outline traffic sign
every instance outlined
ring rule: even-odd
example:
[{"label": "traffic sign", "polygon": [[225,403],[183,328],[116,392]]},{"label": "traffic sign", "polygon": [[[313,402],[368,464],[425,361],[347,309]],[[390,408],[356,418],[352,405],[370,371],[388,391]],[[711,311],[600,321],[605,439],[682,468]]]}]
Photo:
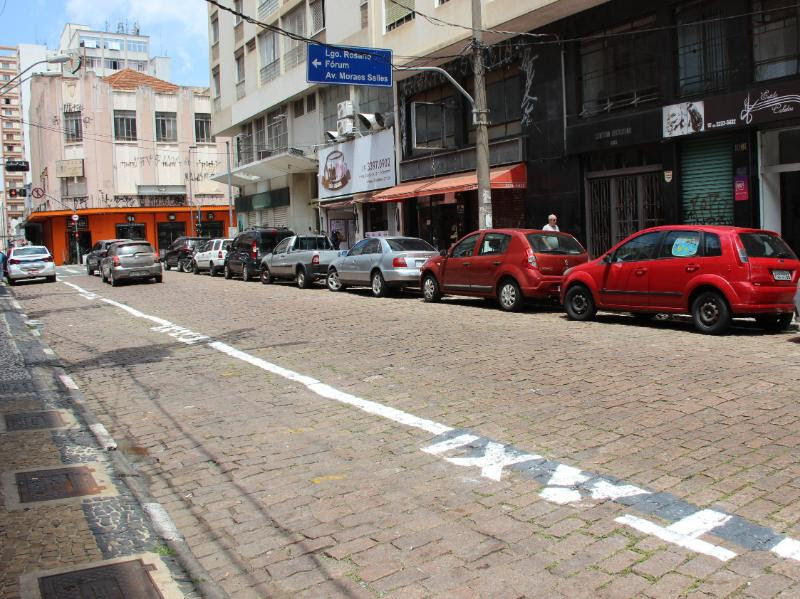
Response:
[{"label": "traffic sign", "polygon": [[77,222],[79,219],[80,218],[78,214],[73,214],[71,215],[71,219],[73,222]]},{"label": "traffic sign", "polygon": [[30,167],[29,162],[24,160],[6,160],[5,167],[6,172],[30,172]]},{"label": "traffic sign", "polygon": [[31,193],[34,199],[40,199],[45,196],[44,195],[44,190],[41,188],[33,188]]},{"label": "traffic sign", "polygon": [[307,82],[312,83],[388,87],[392,87],[392,51],[387,49],[347,46],[315,44],[309,44],[307,59]]}]

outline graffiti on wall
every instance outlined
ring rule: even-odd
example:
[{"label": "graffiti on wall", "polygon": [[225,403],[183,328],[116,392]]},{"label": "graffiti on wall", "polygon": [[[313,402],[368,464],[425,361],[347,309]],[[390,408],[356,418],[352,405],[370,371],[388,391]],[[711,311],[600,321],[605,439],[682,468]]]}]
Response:
[{"label": "graffiti on wall", "polygon": [[687,224],[702,225],[734,225],[734,218],[732,202],[729,197],[722,197],[719,192],[710,192],[703,195],[699,195],[689,198],[685,198],[683,203],[684,221]]},{"label": "graffiti on wall", "polygon": [[534,53],[531,49],[526,49],[523,54],[521,68],[525,76],[525,85],[521,104],[522,114],[522,126],[530,126],[533,120],[533,113],[538,101],[538,96],[532,95],[536,72],[535,65],[539,55]]}]

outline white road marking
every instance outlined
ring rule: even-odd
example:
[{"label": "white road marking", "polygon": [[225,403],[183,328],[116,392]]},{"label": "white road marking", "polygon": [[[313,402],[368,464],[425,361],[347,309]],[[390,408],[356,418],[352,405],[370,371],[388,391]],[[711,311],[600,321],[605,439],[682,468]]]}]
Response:
[{"label": "white road marking", "polygon": [[183,537],[179,532],[173,521],[161,504],[157,503],[144,503],[143,508],[150,518],[156,531],[163,539],[170,540],[179,540]]},{"label": "white road marking", "polygon": [[[616,522],[627,525],[643,533],[654,536],[663,540],[677,545],[694,552],[712,556],[724,562],[736,557],[736,553],[727,549],[702,540],[691,534],[682,534],[672,527],[680,524],[685,520],[692,519],[692,515],[667,527],[663,527],[642,518],[627,514],[615,519]],[[697,533],[699,521],[693,520],[686,525],[679,527],[688,529]],[[714,524],[713,528],[719,524]]]},{"label": "white road marking", "polygon": [[96,423],[89,426],[89,427],[102,447],[107,450],[113,450],[117,449],[117,444],[102,423]]},{"label": "white road marking", "polygon": [[487,443],[483,456],[474,457],[444,457],[446,461],[459,466],[477,467],[481,468],[481,475],[492,480],[499,481],[502,475],[502,469],[506,466],[531,460],[538,459],[542,459],[541,456],[530,454],[522,454],[515,452],[509,453],[504,445],[494,442]]},{"label": "white road marking", "polygon": [[547,484],[547,486],[572,486],[589,480],[589,476],[582,473],[581,470],[564,464],[559,464]]},{"label": "white road marking", "polygon": [[787,537],[781,541],[771,549],[771,551],[782,557],[796,560],[800,560],[800,541]]},{"label": "white road marking", "polygon": [[88,300],[94,300],[99,298],[98,295],[90,291],[85,290],[78,286],[67,281],[64,281],[59,279],[59,283],[60,282],[68,286],[73,288],[83,297]]},{"label": "white road marking", "polygon": [[82,271],[72,268],[66,267],[65,266],[64,270],[72,274],[82,274]]},{"label": "white road marking", "polygon": [[437,455],[455,449],[465,446],[479,439],[479,437],[471,434],[463,434],[458,436],[436,443],[422,449],[422,451],[433,455]]},{"label": "white road marking", "polygon": [[677,533],[695,538],[697,538],[724,524],[730,520],[731,516],[713,510],[705,509],[694,513],[670,525],[668,529]]},{"label": "white road marking", "polygon": [[58,377],[66,388],[73,390],[78,390],[79,388],[72,378],[70,376],[62,374]]},{"label": "white road marking", "polygon": [[52,349],[48,348],[43,348],[43,352],[47,355],[50,356],[54,356],[56,355],[54,351]]},{"label": "white road marking", "polygon": [[546,487],[539,494],[540,497],[548,501],[563,505],[571,503],[576,503],[582,500],[579,490],[561,487]]},{"label": "white road marking", "polygon": [[629,497],[644,494],[650,494],[650,492],[632,485],[615,485],[603,480],[600,480],[593,484],[590,490],[592,498],[596,500],[602,500],[607,499],[614,500],[625,497]]}]

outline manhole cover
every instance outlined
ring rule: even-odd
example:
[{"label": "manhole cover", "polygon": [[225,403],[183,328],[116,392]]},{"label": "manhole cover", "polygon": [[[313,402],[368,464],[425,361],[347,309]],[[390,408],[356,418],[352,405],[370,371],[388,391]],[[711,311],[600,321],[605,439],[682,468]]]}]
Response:
[{"label": "manhole cover", "polygon": [[104,487],[98,486],[89,467],[81,466],[58,469],[20,472],[15,475],[21,503],[54,500],[96,494],[102,491]]},{"label": "manhole cover", "polygon": [[42,599],[78,599],[91,598],[114,599],[163,599],[163,596],[155,585],[149,573],[154,570],[154,566],[146,565],[140,560],[134,560],[39,578],[39,587]]},{"label": "manhole cover", "polygon": [[57,428],[62,427],[66,424],[63,420],[60,413],[56,411],[41,411],[12,414],[5,414],[6,430],[11,431]]}]

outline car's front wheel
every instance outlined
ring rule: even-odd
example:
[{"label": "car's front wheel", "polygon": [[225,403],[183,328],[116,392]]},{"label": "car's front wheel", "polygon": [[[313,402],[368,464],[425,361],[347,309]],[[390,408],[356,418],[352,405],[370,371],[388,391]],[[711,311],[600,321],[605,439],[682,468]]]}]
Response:
[{"label": "car's front wheel", "polygon": [[774,316],[760,316],[756,318],[757,325],[767,331],[774,332],[783,332],[787,330],[791,324],[793,319],[793,314],[788,313]]},{"label": "car's front wheel", "polygon": [[373,273],[371,280],[371,286],[374,297],[386,297],[389,291],[388,287],[382,274],[379,270]]},{"label": "car's front wheel", "polygon": [[326,280],[326,284],[329,290],[335,292],[342,291],[345,287],[341,280],[338,272],[335,268],[329,271]]},{"label": "car's front wheel", "polygon": [[232,277],[232,273],[229,265],[227,263],[224,267],[224,278],[227,279],[231,279]]},{"label": "car's front wheel", "polygon": [[216,267],[215,267],[213,262],[210,262],[209,267],[209,275],[212,277],[216,277],[217,273]]},{"label": "car's front wheel", "polygon": [[700,293],[692,304],[691,312],[695,328],[699,331],[706,334],[721,334],[729,327],[731,320],[730,310],[727,303],[720,293],[713,291],[707,291]]},{"label": "car's front wheel", "polygon": [[164,269],[168,271],[171,270],[171,267],[168,261],[165,258],[164,263]]},{"label": "car's front wheel", "polygon": [[261,283],[265,285],[270,284],[274,281],[274,279],[271,272],[267,266],[263,266],[260,273],[260,279]]},{"label": "car's front wheel", "polygon": [[514,280],[506,279],[500,283],[497,294],[497,298],[502,309],[510,312],[519,311],[522,306],[524,300],[519,286]]},{"label": "car's front wheel", "polygon": [[425,302],[438,302],[441,298],[441,293],[437,279],[433,274],[429,273],[424,276],[422,284],[423,298]]},{"label": "car's front wheel", "polygon": [[596,306],[590,290],[583,285],[575,285],[569,289],[565,297],[564,308],[570,320],[585,321],[592,319],[596,313]]}]

